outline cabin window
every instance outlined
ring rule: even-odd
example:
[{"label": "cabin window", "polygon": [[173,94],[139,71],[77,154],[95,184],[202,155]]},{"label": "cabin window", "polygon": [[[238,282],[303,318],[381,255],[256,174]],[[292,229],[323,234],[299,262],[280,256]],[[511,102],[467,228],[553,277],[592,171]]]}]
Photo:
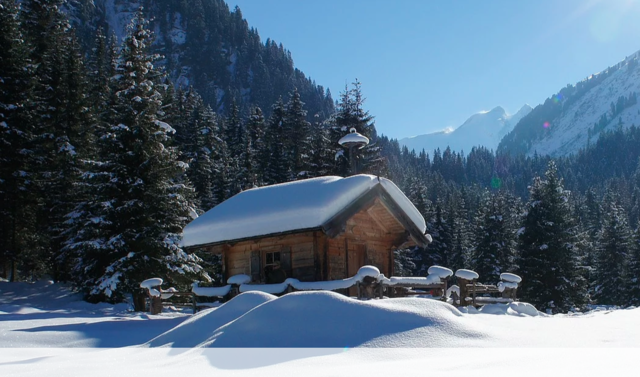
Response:
[{"label": "cabin window", "polygon": [[268,252],[270,253],[266,253],[265,267],[274,265],[277,261],[279,263],[281,260],[281,253],[279,252]]}]

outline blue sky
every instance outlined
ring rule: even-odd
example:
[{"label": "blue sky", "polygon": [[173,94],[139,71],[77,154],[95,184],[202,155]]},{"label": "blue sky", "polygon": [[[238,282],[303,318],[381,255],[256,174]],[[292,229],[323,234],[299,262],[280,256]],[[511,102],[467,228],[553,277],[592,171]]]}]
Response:
[{"label": "blue sky", "polygon": [[284,45],[291,52],[296,66],[321,85],[330,88],[334,99],[357,77],[362,83],[367,109],[376,117],[377,131],[391,137],[401,138],[459,126],[472,114],[500,105],[513,114],[526,102],[534,107],[568,84],[577,82],[620,61],[640,49],[640,0],[461,0],[447,1],[425,0],[226,0],[231,8],[238,5],[250,26],[257,28],[262,39],[270,38]]}]

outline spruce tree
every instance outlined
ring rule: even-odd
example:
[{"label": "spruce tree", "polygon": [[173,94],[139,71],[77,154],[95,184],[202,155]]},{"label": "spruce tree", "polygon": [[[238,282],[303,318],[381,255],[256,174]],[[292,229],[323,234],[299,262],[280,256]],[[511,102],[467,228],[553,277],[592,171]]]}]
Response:
[{"label": "spruce tree", "polygon": [[627,259],[630,253],[631,241],[631,232],[627,223],[626,214],[620,204],[618,199],[612,192],[608,192],[605,199],[604,224],[597,243],[597,250],[594,297],[596,303],[604,305],[624,305],[626,297],[625,287],[627,283],[625,277]]},{"label": "spruce tree", "polygon": [[427,257],[422,259],[423,263],[421,267],[425,271],[432,265],[448,266],[449,262],[449,253],[452,248],[454,241],[454,235],[449,225],[448,219],[449,215],[443,202],[438,200],[435,205],[435,212],[432,220],[427,225],[427,232],[432,236],[433,240],[426,249]]},{"label": "spruce tree", "polygon": [[477,212],[475,222],[475,248],[473,252],[473,262],[474,270],[480,275],[482,280],[488,282],[497,283],[500,279],[500,274],[508,270],[513,259],[513,247],[512,236],[508,224],[508,217],[507,204],[504,195],[499,192],[491,193],[486,190],[481,200],[481,205]]},{"label": "spruce tree", "polygon": [[85,175],[96,180],[90,201],[79,206],[71,216],[79,226],[76,233],[71,233],[67,243],[68,248],[75,251],[77,276],[86,293],[93,299],[116,301],[121,300],[128,291],[140,295],[139,282],[153,276],[158,276],[173,284],[185,283],[201,271],[197,257],[185,253],[179,246],[179,233],[195,212],[191,199],[193,190],[182,178],[187,165],[178,160],[177,150],[170,146],[174,128],[159,119],[163,86],[159,85],[163,75],[152,63],[160,57],[149,53],[152,34],[147,28],[148,23],[140,10],[130,24],[119,61],[117,91],[115,95],[114,121],[104,135],[100,137],[104,160],[96,164],[96,171]]},{"label": "spruce tree", "polygon": [[382,156],[381,149],[377,142],[377,133],[374,122],[374,117],[368,113],[364,108],[364,98],[362,94],[361,83],[356,79],[351,90],[347,86],[341,95],[331,129],[331,134],[332,142],[336,155],[336,174],[344,176],[348,174],[354,174],[354,172],[350,172],[349,163],[349,150],[344,150],[338,144],[339,139],[346,135],[352,128],[369,139],[369,145],[358,151],[354,151],[359,174],[368,174],[385,175],[386,171],[386,162]]},{"label": "spruce tree", "polygon": [[331,153],[332,149],[329,145],[330,141],[328,129],[323,123],[316,121],[311,125],[311,136],[309,156],[309,172],[308,177],[316,177],[329,175],[334,165],[334,157]]},{"label": "spruce tree", "polygon": [[471,248],[471,235],[469,230],[468,215],[464,199],[461,195],[455,195],[450,202],[450,207],[449,211],[450,215],[450,227],[454,235],[453,244],[449,254],[449,262],[448,267],[455,271],[455,270],[468,267],[469,256],[469,252]]},{"label": "spruce tree", "polygon": [[189,165],[187,176],[193,185],[200,209],[205,212],[227,197],[219,199],[215,189],[217,175],[222,168],[221,164],[222,154],[227,152],[222,150],[224,141],[219,137],[220,131],[215,115],[211,109],[204,104],[202,99],[192,87],[186,92],[179,91],[175,102],[176,116],[173,117],[176,131],[175,141],[181,153],[181,160]]},{"label": "spruce tree", "polygon": [[264,180],[264,174],[268,161],[268,150],[266,144],[266,126],[264,114],[259,107],[254,107],[250,112],[249,120],[247,123],[247,129],[248,135],[252,143],[253,154],[255,170],[256,180],[257,185],[261,185]]},{"label": "spruce tree", "polygon": [[0,274],[12,281],[16,279],[19,270],[26,274],[32,269],[28,264],[38,259],[34,252],[41,248],[40,236],[36,230],[38,201],[36,186],[37,157],[34,152],[35,144],[35,124],[31,107],[33,66],[28,55],[29,47],[26,43],[18,17],[18,6],[14,0],[0,0],[0,7]]},{"label": "spruce tree", "polygon": [[309,152],[311,149],[311,124],[306,120],[307,112],[304,108],[304,104],[301,100],[300,95],[296,89],[292,94],[286,108],[286,114],[283,125],[285,136],[285,142],[284,146],[287,151],[286,155],[287,163],[290,167],[292,175],[289,180],[303,179],[308,177],[310,169],[309,156]]},{"label": "spruce tree", "polygon": [[626,284],[626,305],[640,306],[640,224],[638,224],[633,234],[632,242],[628,259],[628,264],[626,276],[627,281]]},{"label": "spruce tree", "polygon": [[290,168],[286,162],[285,141],[286,135],[283,125],[286,115],[286,111],[285,106],[281,98],[277,102],[273,107],[271,117],[269,118],[267,136],[267,147],[269,151],[269,156],[268,165],[265,172],[265,184],[273,184],[286,182],[291,175]]},{"label": "spruce tree", "polygon": [[524,279],[519,290],[522,300],[533,303],[538,309],[556,313],[583,307],[586,302],[586,284],[584,280],[576,246],[580,240],[572,217],[568,199],[569,193],[563,188],[562,181],[559,177],[555,163],[550,161],[544,180],[536,176],[530,190],[530,198],[526,208],[527,213],[519,237],[519,274]]}]

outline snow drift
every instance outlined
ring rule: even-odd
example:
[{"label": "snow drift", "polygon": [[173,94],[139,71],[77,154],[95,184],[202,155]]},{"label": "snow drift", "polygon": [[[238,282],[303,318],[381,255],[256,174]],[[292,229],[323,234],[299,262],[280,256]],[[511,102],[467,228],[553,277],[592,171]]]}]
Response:
[{"label": "snow drift", "polygon": [[265,303],[256,307],[234,321],[214,330],[210,324],[205,324],[209,319],[205,316],[194,318],[190,325],[212,334],[205,343],[200,336],[190,341],[190,335],[176,327],[175,338],[185,339],[180,344],[185,347],[201,346],[214,347],[351,347],[359,346],[372,347],[380,346],[387,347],[434,347],[467,344],[466,341],[483,338],[483,334],[465,322],[458,310],[445,303],[417,298],[360,301],[332,292],[296,292]]},{"label": "snow drift", "polygon": [[198,313],[174,328],[162,334],[145,344],[145,346],[156,347],[169,345],[173,347],[193,347],[208,340],[215,332],[220,327],[240,317],[249,311],[260,305],[275,299],[276,296],[261,292],[247,292],[239,295],[218,308],[208,309]]}]

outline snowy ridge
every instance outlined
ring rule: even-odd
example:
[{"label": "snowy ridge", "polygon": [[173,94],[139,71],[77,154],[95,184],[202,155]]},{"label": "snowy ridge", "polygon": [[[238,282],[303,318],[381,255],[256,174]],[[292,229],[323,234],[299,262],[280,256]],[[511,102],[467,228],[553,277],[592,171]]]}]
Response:
[{"label": "snowy ridge", "polygon": [[519,111],[512,115],[508,114],[503,108],[499,106],[489,111],[484,111],[473,115],[459,127],[452,131],[445,131],[416,136],[399,140],[400,144],[405,146],[418,152],[423,149],[431,155],[437,147],[443,152],[448,146],[453,151],[457,152],[464,151],[467,155],[474,146],[483,146],[489,149],[496,149],[501,139],[514,128],[517,123],[532,110],[531,106],[525,104]]},{"label": "snowy ridge", "polygon": [[633,92],[640,93],[640,66],[637,62],[639,52],[621,62],[619,68],[602,82],[589,90],[576,101],[563,109],[561,115],[549,121],[548,131],[541,139],[533,141],[527,154],[531,156],[536,152],[541,155],[562,156],[572,154],[598,140],[599,132],[589,138],[589,128],[593,128],[603,115],[607,115],[610,122],[600,131],[613,129],[621,124],[624,129],[634,124],[640,126],[640,103],[626,108],[620,113],[614,116],[611,110],[611,103],[616,103],[619,97],[623,96],[627,97]]}]

